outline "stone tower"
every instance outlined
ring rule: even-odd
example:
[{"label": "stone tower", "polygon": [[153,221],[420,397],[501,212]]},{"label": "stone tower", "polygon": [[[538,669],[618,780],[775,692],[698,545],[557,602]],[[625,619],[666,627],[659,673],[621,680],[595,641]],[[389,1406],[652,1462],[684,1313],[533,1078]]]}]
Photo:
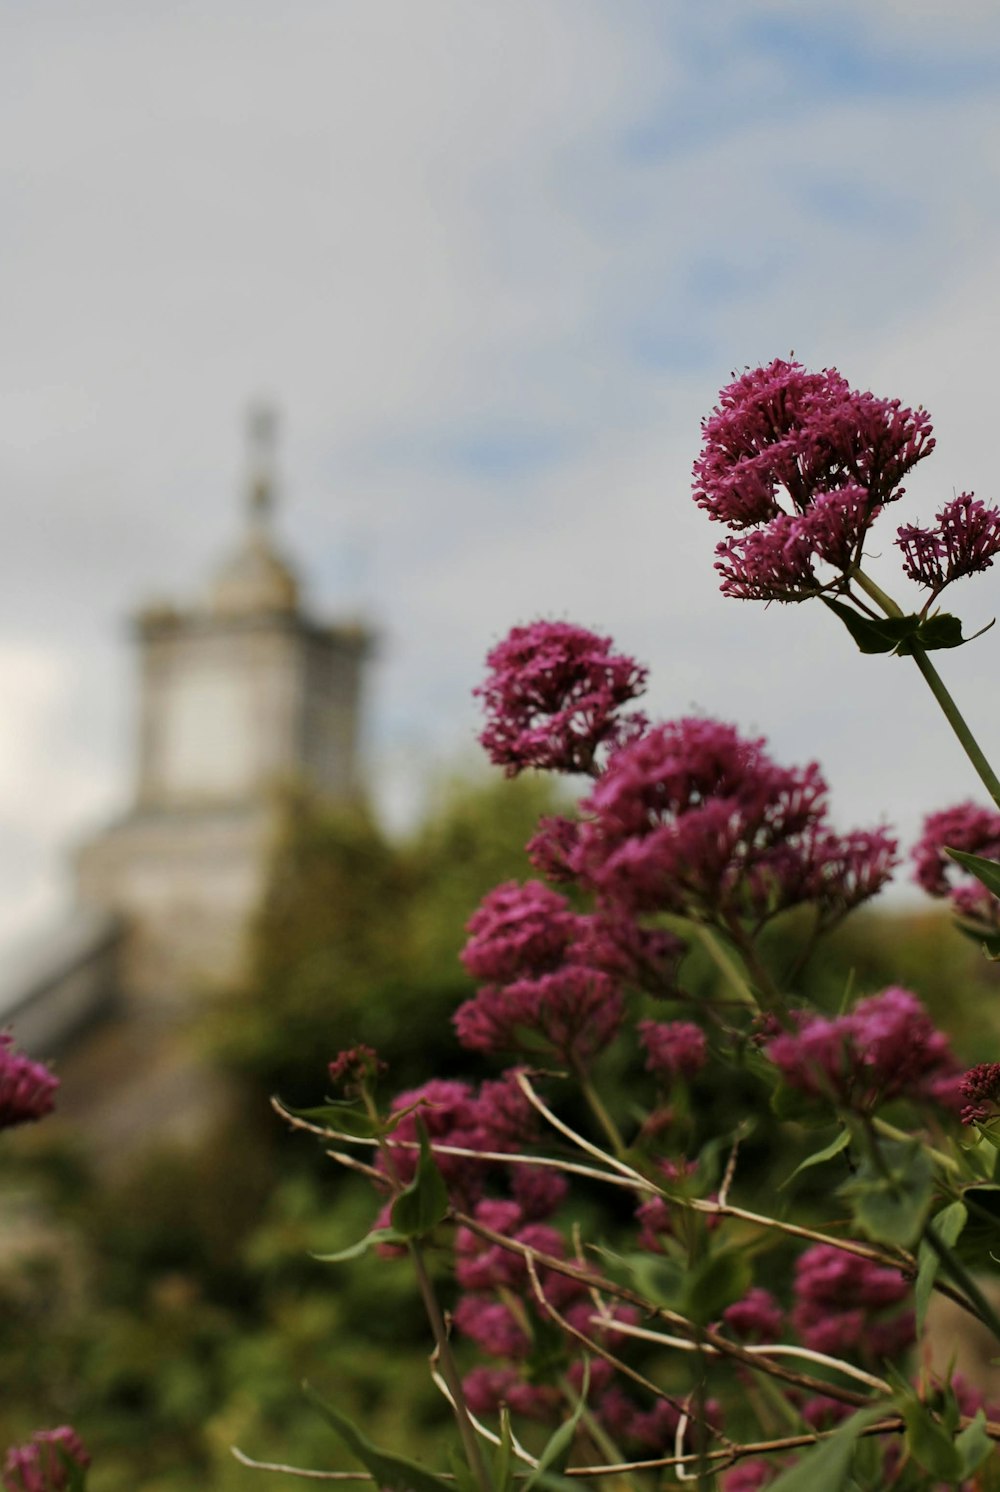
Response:
[{"label": "stone tower", "polygon": [[273,538],[275,417],[262,408],[251,415],[243,534],[215,574],[202,603],[185,608],[147,607],[135,619],[140,686],[135,796],[128,812],[82,848],[77,862],[79,898],[83,907],[117,915],[123,929],[121,984],[127,1001],[165,1010],[181,1005],[206,985],[235,973],[249,916],[261,893],[278,788],[301,783],[328,800],[347,800],[360,794],[359,723],[364,666],[373,639],[360,625],[319,622],[302,605],[299,579]]}]

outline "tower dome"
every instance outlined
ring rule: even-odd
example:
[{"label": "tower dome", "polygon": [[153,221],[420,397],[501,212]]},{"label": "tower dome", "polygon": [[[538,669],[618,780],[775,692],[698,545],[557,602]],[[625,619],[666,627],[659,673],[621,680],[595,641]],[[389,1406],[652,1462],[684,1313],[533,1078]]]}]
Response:
[{"label": "tower dome", "polygon": [[273,410],[262,405],[251,411],[248,426],[249,462],[250,472],[247,493],[247,529],[236,551],[227,558],[214,577],[209,594],[210,609],[216,614],[230,616],[280,612],[294,613],[298,610],[300,587],[294,570],[275,545],[270,527],[275,491],[273,454],[276,422]]}]

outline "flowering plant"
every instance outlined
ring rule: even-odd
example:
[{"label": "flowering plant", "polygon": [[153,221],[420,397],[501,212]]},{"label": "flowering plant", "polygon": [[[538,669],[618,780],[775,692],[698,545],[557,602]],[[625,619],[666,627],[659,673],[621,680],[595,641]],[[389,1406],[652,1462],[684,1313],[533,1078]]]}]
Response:
[{"label": "flowering plant", "polygon": [[[494,889],[470,919],[462,961],[479,988],[455,1013],[456,1036],[469,1053],[510,1064],[482,1083],[436,1079],[380,1105],[376,1056],[360,1046],[330,1064],[339,1096],[310,1111],[280,1110],[294,1127],[317,1133],[335,1160],[370,1179],[383,1204],[371,1232],[332,1263],[375,1249],[410,1254],[434,1339],[431,1374],[453,1409],[463,1452],[443,1474],[376,1446],[332,1405],[321,1412],[378,1486],[421,1492],[567,1489],[579,1480],[639,1484],[663,1477],[722,1492],[999,1488],[1000,1412],[949,1370],[931,1372],[926,1331],[932,1295],[945,1297],[1000,1341],[1000,1317],[985,1279],[997,1244],[995,1159],[1000,1143],[1000,1062],[982,1060],[967,1073],[916,995],[904,988],[848,989],[836,1010],[808,998],[799,971],[816,942],[884,886],[901,859],[888,828],[836,829],[819,765],[787,766],[732,724],[696,717],[653,723],[635,709],[647,671],[584,627],[541,621],[517,628],[489,654],[483,743],[493,762],[512,775],[531,767],[588,778],[578,813],[543,820],[528,849],[539,878]],[[962,927],[994,949],[1000,941],[1000,784],[927,654],[965,641],[959,619],[930,609],[944,589],[1000,553],[1000,513],[964,493],[943,506],[931,527],[901,526],[896,537],[905,574],[928,593],[920,609],[907,614],[863,570],[865,543],[911,469],[934,449],[928,415],[853,389],[836,370],[814,373],[782,360],[736,378],[704,425],[694,499],[734,534],[719,545],[717,567],[727,596],[789,602],[821,598],[865,652],[913,657],[994,802],[932,813],[914,859],[921,886],[954,902]],[[773,958],[772,928],[791,918],[803,947],[791,970]],[[598,1192],[613,1199],[605,1236],[584,1235]],[[767,1140],[746,1166],[755,1124]],[[715,1100],[726,1090],[738,1095],[740,1115]],[[815,1177],[829,1177],[817,1216]],[[787,1144],[807,1153],[790,1171]],[[603,1078],[625,1074],[610,1100]]]},{"label": "flowering plant", "polygon": [[[6,1492],[84,1492],[90,1456],[81,1439],[71,1427],[65,1425],[54,1429],[36,1431],[27,1443],[9,1448],[0,1467],[0,1480]],[[46,1065],[35,1061],[17,1049],[9,1032],[0,1032],[0,1131],[40,1120],[53,1111],[59,1080]]]}]

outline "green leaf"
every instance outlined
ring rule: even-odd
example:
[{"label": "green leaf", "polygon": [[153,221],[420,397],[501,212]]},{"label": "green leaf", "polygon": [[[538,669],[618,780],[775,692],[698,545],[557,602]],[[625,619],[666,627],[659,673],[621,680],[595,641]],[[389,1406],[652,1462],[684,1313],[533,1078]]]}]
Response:
[{"label": "green leaf", "polygon": [[984,1412],[979,1409],[972,1423],[959,1433],[954,1443],[962,1462],[961,1473],[963,1479],[972,1476],[975,1472],[994,1452],[996,1447],[985,1428],[986,1422]]},{"label": "green leaf", "polygon": [[[922,1332],[927,1308],[940,1264],[939,1257],[926,1241],[921,1241],[918,1252],[918,1269],[914,1291],[917,1329],[918,1337]],[[949,1247],[954,1247],[968,1219],[968,1210],[962,1202],[956,1200],[936,1214],[933,1220],[934,1229],[943,1242]]]},{"label": "green leaf", "polygon": [[391,1211],[391,1227],[405,1238],[420,1237],[432,1231],[447,1213],[449,1204],[446,1186],[432,1154],[426,1127],[422,1118],[416,1120],[420,1149],[419,1159],[413,1180],[396,1198]]},{"label": "green leaf", "polygon": [[992,962],[1000,961],[1000,935],[990,931],[984,924],[975,920],[956,917],[953,922],[955,929],[963,936],[978,944],[986,958]]},{"label": "green leaf", "polygon": [[753,1265],[745,1249],[718,1250],[700,1261],[687,1275],[684,1282],[681,1307],[682,1313],[699,1323],[705,1324],[717,1318],[723,1309],[747,1293],[753,1281]]},{"label": "green leaf", "polygon": [[459,1492],[482,1492],[476,1478],[464,1457],[455,1447],[450,1447],[449,1452],[449,1463]]},{"label": "green leaf", "polygon": [[1000,863],[987,858],[945,846],[945,853],[973,875],[994,895],[1000,897]]},{"label": "green leaf", "polygon": [[[957,616],[945,613],[938,613],[924,619],[917,631],[915,639],[926,651],[958,647],[970,639],[963,638],[961,621]],[[912,644],[903,643],[899,650],[901,655],[912,652]]]},{"label": "green leaf", "polygon": [[840,1193],[850,1200],[855,1221],[873,1241],[908,1247],[918,1238],[931,1203],[933,1192],[933,1165],[918,1141],[903,1143],[884,1143],[879,1148],[886,1174],[869,1157],[864,1160],[851,1180],[840,1187]]},{"label": "green leaf", "polygon": [[493,1478],[495,1492],[509,1492],[513,1484],[513,1441],[509,1409],[505,1404],[501,1404],[499,1412],[500,1416],[500,1444],[494,1457]]},{"label": "green leaf", "polygon": [[451,1486],[418,1464],[393,1452],[385,1451],[374,1445],[351,1420],[324,1402],[307,1382],[303,1387],[307,1397],[351,1452],[372,1475],[378,1486],[394,1492],[452,1492]]},{"label": "green leaf", "polygon": [[897,1402],[907,1428],[907,1443],[910,1455],[917,1464],[934,1477],[955,1483],[962,1474],[962,1458],[952,1439],[924,1405],[913,1395],[906,1395]]},{"label": "green leaf", "polygon": [[858,1436],[866,1428],[885,1415],[885,1405],[862,1409],[841,1425],[834,1434],[801,1457],[796,1463],[768,1485],[768,1492],[843,1492]]},{"label": "green leaf", "polygon": [[647,1253],[634,1253],[619,1255],[606,1248],[596,1250],[607,1266],[610,1277],[629,1284],[646,1299],[656,1305],[677,1308],[685,1282],[685,1269],[678,1260],[667,1255]]},{"label": "green leaf", "polygon": [[65,1484],[66,1492],[86,1492],[87,1470],[61,1446],[56,1444],[54,1448],[66,1474],[67,1478]]},{"label": "green leaf", "polygon": [[920,618],[916,614],[900,617],[871,619],[864,616],[849,605],[823,596],[824,602],[843,622],[860,650],[867,654],[892,653],[898,649],[902,651],[902,644],[916,635],[920,626]]},{"label": "green leaf", "polygon": [[788,1186],[795,1177],[807,1169],[824,1163],[843,1151],[850,1143],[852,1137],[850,1131],[845,1128],[826,1146],[803,1160],[780,1186],[779,1191]]},{"label": "green leaf", "polygon": [[330,1254],[312,1254],[311,1257],[318,1262],[327,1263],[339,1263],[348,1261],[362,1256],[372,1247],[382,1243],[406,1244],[406,1236],[391,1228],[373,1229],[356,1243],[341,1250]]},{"label": "green leaf", "polygon": [[580,1394],[572,1415],[557,1428],[547,1443],[539,1458],[539,1464],[525,1482],[523,1492],[531,1492],[539,1485],[552,1485],[562,1481],[561,1474],[567,1463],[580,1420],[583,1414],[589,1389],[589,1362],[584,1358],[583,1378]]},{"label": "green leaf", "polygon": [[355,1138],[370,1139],[386,1132],[386,1126],[373,1120],[363,1104],[346,1100],[335,1100],[321,1105],[303,1109],[296,1109],[281,1103],[282,1107],[289,1115]]}]

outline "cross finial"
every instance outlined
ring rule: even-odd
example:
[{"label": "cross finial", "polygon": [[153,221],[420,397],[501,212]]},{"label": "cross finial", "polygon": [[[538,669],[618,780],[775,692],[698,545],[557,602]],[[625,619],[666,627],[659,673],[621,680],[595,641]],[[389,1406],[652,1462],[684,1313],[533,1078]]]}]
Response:
[{"label": "cross finial", "polygon": [[250,406],[247,419],[247,436],[249,473],[248,502],[251,521],[257,524],[266,522],[273,509],[275,496],[275,450],[277,426],[277,413],[274,407],[262,401]]}]

